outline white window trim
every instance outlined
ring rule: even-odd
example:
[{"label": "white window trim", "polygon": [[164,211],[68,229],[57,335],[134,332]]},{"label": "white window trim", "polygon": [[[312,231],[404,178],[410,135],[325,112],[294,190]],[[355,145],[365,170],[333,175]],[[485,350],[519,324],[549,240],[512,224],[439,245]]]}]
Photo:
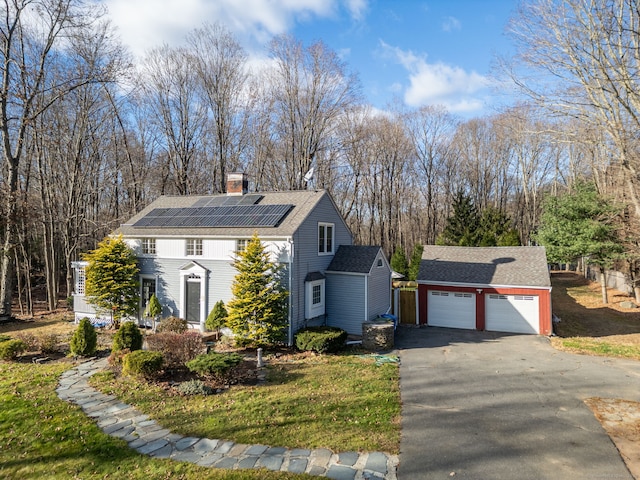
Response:
[{"label": "white window trim", "polygon": [[[317,248],[319,256],[328,255],[333,255],[335,252],[335,224],[326,222],[318,222],[317,237]],[[329,252],[327,249],[327,234],[326,236],[327,227],[331,227],[331,249]],[[324,251],[320,251],[320,228],[324,227],[325,236],[323,245]]]},{"label": "white window trim", "polygon": [[[190,257],[203,257],[203,240],[198,238],[193,238],[191,239],[186,239],[185,246],[185,256]],[[193,253],[189,253],[189,243],[193,241]]]},{"label": "white window trim", "polygon": [[85,295],[86,281],[86,267],[88,266],[88,262],[82,261],[78,261],[76,262],[72,262],[72,267],[74,271],[74,288],[73,295],[83,296]]},{"label": "white window trim", "polygon": [[179,314],[181,318],[186,318],[186,282],[188,281],[188,277],[199,277],[200,285],[200,328],[203,333],[205,330],[206,317],[208,313],[207,307],[208,275],[208,270],[195,262],[190,262],[181,268],[179,273],[180,277],[180,297]]},{"label": "white window trim", "polygon": [[[140,246],[141,250],[141,254],[147,256],[155,256],[157,253],[157,246],[156,239],[147,237],[148,238],[142,238]],[[145,248],[145,243],[147,244],[147,248]],[[153,250],[152,252],[149,250]],[[148,248],[151,247],[153,248]]]},{"label": "white window trim", "polygon": [[[314,281],[306,282],[305,289],[305,318],[309,319],[324,315],[325,313],[325,296],[326,292],[325,283],[325,279],[320,279]],[[313,305],[313,290],[314,286],[320,286],[321,289],[320,294],[320,303]]]},{"label": "white window trim", "polygon": [[237,239],[236,242],[236,246],[235,253],[237,254],[245,251],[247,247],[250,240],[248,239]]}]

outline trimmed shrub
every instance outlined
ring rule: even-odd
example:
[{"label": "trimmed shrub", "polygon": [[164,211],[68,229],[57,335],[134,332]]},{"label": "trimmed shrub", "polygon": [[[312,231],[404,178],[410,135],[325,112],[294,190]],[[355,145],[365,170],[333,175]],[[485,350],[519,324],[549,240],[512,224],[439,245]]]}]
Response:
[{"label": "trimmed shrub", "polygon": [[59,352],[58,346],[60,339],[59,334],[49,333],[47,334],[42,334],[38,336],[38,346],[40,350],[43,354],[51,354]]},{"label": "trimmed shrub", "polygon": [[154,292],[150,298],[148,303],[145,309],[144,315],[147,317],[154,318],[154,319],[160,315],[162,311],[162,306],[159,301],[157,297]]},{"label": "trimmed shrub", "polygon": [[160,352],[137,350],[129,353],[124,356],[122,362],[123,366],[122,370],[123,374],[135,376],[140,375],[148,378],[154,376],[162,368],[163,358]]},{"label": "trimmed shrub", "polygon": [[26,350],[27,346],[22,340],[16,339],[11,339],[0,342],[0,359],[7,361],[14,360],[22,353]]},{"label": "trimmed shrub", "polygon": [[225,323],[228,313],[222,300],[219,300],[214,306],[208,316],[206,320],[205,326],[208,331],[217,331],[224,327]]},{"label": "trimmed shrub", "polygon": [[297,348],[302,351],[314,351],[318,353],[330,353],[339,351],[344,348],[347,337],[347,332],[337,327],[320,326],[318,327],[309,327],[299,330],[295,337],[295,343]]},{"label": "trimmed shrub", "polygon": [[187,368],[191,371],[201,376],[222,379],[235,367],[243,361],[243,357],[237,353],[212,353],[199,355],[194,359],[186,363]]},{"label": "trimmed shrub", "polygon": [[165,332],[184,333],[188,328],[188,322],[184,319],[173,316],[170,316],[160,322],[157,328],[157,332]]},{"label": "trimmed shrub", "polygon": [[186,395],[210,395],[214,393],[213,389],[200,380],[195,379],[189,381],[183,382],[178,386],[178,390],[181,394]]},{"label": "trimmed shrub", "polygon": [[181,334],[172,332],[162,332],[147,336],[147,346],[149,350],[160,351],[163,355],[165,365],[170,367],[183,365],[203,352],[205,346],[198,331],[189,331]]},{"label": "trimmed shrub", "polygon": [[97,335],[94,327],[91,323],[89,319],[85,317],[81,320],[72,337],[70,343],[70,349],[73,354],[79,356],[88,356],[92,355],[96,352],[97,344]]},{"label": "trimmed shrub", "polygon": [[130,351],[139,350],[142,348],[143,338],[139,328],[134,322],[126,322],[121,324],[113,339],[112,351],[117,351],[125,349],[129,349]]}]

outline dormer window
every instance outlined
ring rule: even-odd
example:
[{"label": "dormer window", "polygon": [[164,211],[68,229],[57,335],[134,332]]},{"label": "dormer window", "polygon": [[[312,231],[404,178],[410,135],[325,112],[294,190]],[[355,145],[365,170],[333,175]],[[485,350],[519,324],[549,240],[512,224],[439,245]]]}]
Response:
[{"label": "dormer window", "polygon": [[330,223],[318,223],[318,254],[323,255],[334,254],[334,224]]}]

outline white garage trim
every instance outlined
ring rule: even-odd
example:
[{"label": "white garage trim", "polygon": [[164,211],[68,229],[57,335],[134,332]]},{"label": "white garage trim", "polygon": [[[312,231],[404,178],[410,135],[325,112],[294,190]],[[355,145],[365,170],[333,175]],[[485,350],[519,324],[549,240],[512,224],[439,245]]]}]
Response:
[{"label": "white garage trim", "polygon": [[476,295],[472,293],[447,291],[438,291],[430,290],[428,293],[427,306],[427,323],[431,326],[466,329],[476,329]]},{"label": "white garage trim", "polygon": [[531,295],[504,295],[490,294],[486,296],[485,309],[485,329],[489,331],[493,331],[517,333],[536,334],[540,332],[539,302],[539,297]]}]

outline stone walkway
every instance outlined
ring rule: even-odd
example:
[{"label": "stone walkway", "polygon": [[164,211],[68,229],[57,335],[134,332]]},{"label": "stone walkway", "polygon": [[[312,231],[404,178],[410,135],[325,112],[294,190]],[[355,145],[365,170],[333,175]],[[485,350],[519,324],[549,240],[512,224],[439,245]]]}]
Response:
[{"label": "stone walkway", "polygon": [[158,458],[168,458],[214,468],[239,469],[265,468],[269,470],[308,474],[340,480],[396,480],[397,456],[379,452],[360,453],[356,452],[334,453],[327,449],[291,449],[261,445],[246,445],[223,440],[191,437],[186,437],[171,432],[130,405],[120,402],[116,397],[99,392],[88,384],[88,377],[105,368],[107,364],[106,359],[88,361],[62,374],[57,391],[58,396],[62,399],[79,405],[87,415],[95,420],[104,433],[124,440],[139,453]]}]

